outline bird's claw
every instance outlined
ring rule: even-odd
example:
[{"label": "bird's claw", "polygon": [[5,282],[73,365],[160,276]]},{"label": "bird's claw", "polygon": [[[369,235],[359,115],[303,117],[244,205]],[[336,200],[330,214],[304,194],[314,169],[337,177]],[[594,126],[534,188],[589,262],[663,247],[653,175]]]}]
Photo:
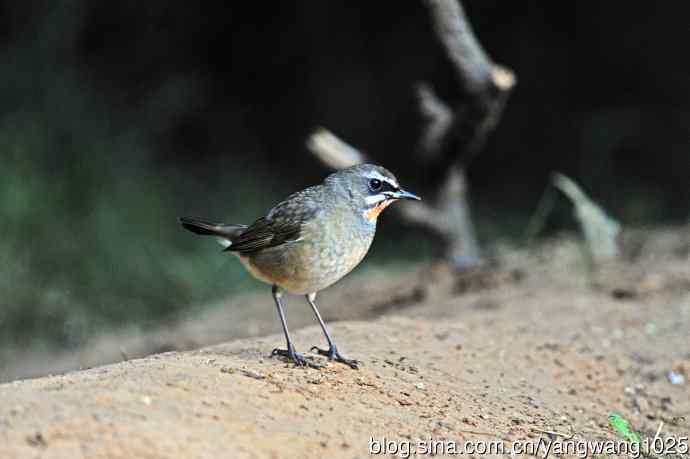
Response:
[{"label": "bird's claw", "polygon": [[323,367],[323,365],[317,363],[297,352],[293,348],[283,349],[276,348],[271,352],[271,356],[281,356],[287,358],[288,361],[292,361],[295,365],[301,367],[306,367],[318,369]]},{"label": "bird's claw", "polygon": [[326,357],[330,360],[342,363],[349,366],[353,369],[359,369],[359,361],[352,359],[348,359],[344,357],[340,354],[335,346],[333,346],[328,349],[322,349],[316,346],[313,346],[310,351]]}]

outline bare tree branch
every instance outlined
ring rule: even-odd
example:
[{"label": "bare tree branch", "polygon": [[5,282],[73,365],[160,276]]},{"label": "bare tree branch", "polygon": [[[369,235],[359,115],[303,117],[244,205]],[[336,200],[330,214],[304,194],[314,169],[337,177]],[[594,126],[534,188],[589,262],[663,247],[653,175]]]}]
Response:
[{"label": "bare tree branch", "polygon": [[[516,81],[511,70],[494,64],[477,40],[458,0],[423,0],[429,11],[434,32],[444,49],[457,77],[462,90],[467,96],[464,104],[454,106],[438,97],[429,83],[421,83],[416,89],[419,109],[426,122],[419,140],[418,157],[438,187],[434,192],[433,198],[396,207],[404,219],[431,230],[443,244],[446,258],[457,268],[470,268],[482,264],[480,247],[476,237],[467,194],[466,163],[484,147],[486,140],[499,121],[509,94]],[[366,161],[365,155],[325,130],[318,130],[307,140],[307,147],[328,167],[336,169]]]},{"label": "bare tree branch", "polygon": [[[515,83],[515,76],[511,70],[493,63],[476,38],[468,21],[460,2],[455,0],[423,0],[429,10],[433,28],[437,38],[443,47],[465,94],[469,96],[469,103],[455,109],[455,127],[446,131],[448,136],[455,134],[456,138],[455,146],[447,139],[439,139],[439,144],[447,144],[446,153],[437,168],[441,169],[446,168],[456,161],[461,154],[466,162],[483,148],[487,137],[497,124],[508,96]],[[434,129],[430,122],[426,130]],[[426,138],[430,134],[426,134],[421,137]],[[423,113],[426,108],[420,107]]]},{"label": "bare tree branch", "polygon": [[619,237],[621,230],[621,225],[612,218],[581,189],[578,184],[568,177],[559,173],[553,173],[552,184],[571,200],[574,206],[575,214],[581,226],[593,262],[601,262],[617,258],[620,254]]},{"label": "bare tree branch", "polygon": [[358,164],[363,163],[367,161],[365,155],[361,152],[340,139],[325,128],[318,128],[307,140],[307,148],[319,159],[326,165],[334,170],[338,170]]},{"label": "bare tree branch", "polygon": [[419,149],[422,155],[429,160],[437,160],[442,151],[442,145],[448,135],[448,132],[452,127],[454,120],[454,113],[448,105],[436,95],[432,87],[427,83],[422,83],[417,86],[416,90],[418,101],[419,109],[426,122],[426,126],[420,138]]},{"label": "bare tree branch", "polygon": [[425,224],[438,232],[438,228],[443,228],[440,235],[446,247],[446,255],[456,267],[466,268],[481,264],[481,251],[475,232],[468,197],[465,166],[484,146],[488,137],[499,121],[507,99],[515,83],[515,76],[511,70],[493,63],[476,38],[460,2],[456,0],[423,0],[429,11],[434,32],[445,51],[458,79],[460,85],[467,98],[467,102],[452,109],[437,97],[429,84],[420,85],[417,89],[420,113],[428,120],[420,139],[420,158],[429,161],[432,173],[442,185],[438,189],[433,211],[439,217],[431,219],[435,224]]},{"label": "bare tree branch", "polygon": [[463,168],[452,167],[449,171],[435,203],[427,204],[422,201],[409,202],[404,206],[397,207],[405,219],[431,230],[438,236],[445,246],[445,256],[456,268],[467,269],[479,266],[482,262],[480,249],[472,222],[471,213],[466,194],[467,183]]},{"label": "bare tree branch", "polygon": [[466,93],[479,93],[484,91],[491,80],[492,64],[486,53],[478,42],[467,19],[462,6],[457,0],[423,0],[429,10],[436,36],[442,43],[459,79],[463,83]]}]

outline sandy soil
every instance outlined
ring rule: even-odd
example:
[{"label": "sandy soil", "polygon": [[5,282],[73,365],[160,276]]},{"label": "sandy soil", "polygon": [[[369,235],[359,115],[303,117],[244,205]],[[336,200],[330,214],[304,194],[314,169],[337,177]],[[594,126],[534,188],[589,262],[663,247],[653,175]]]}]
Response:
[{"label": "sandy soil", "polygon": [[[644,435],[653,436],[662,421],[661,437],[690,435],[690,234],[684,230],[673,237],[656,237],[637,248],[633,259],[588,272],[575,242],[563,240],[530,251],[500,250],[500,264],[482,272],[456,276],[442,265],[419,267],[412,272],[370,278],[355,290],[349,283],[323,295],[324,313],[332,319],[349,319],[331,324],[340,351],[363,362],[360,371],[332,363],[320,370],[295,368],[270,355],[271,348],[284,345],[281,335],[247,338],[194,351],[170,352],[62,375],[0,384],[0,458],[212,458],[273,457],[278,458],[369,457],[370,438],[404,441],[506,441],[555,438],[549,431],[589,440],[617,438],[606,418],[613,412],[621,413]],[[266,330],[252,325],[261,318],[274,325],[273,311],[262,298],[264,312],[234,320],[233,327],[246,336]],[[186,345],[214,338],[222,327],[197,320],[173,328],[188,337],[206,330],[212,338],[196,338]],[[294,332],[299,349],[324,343],[317,325]],[[296,326],[307,322],[306,306],[291,298],[289,318]],[[667,377],[669,370],[684,381],[673,385]],[[120,346],[136,347],[135,342],[122,342]]]}]

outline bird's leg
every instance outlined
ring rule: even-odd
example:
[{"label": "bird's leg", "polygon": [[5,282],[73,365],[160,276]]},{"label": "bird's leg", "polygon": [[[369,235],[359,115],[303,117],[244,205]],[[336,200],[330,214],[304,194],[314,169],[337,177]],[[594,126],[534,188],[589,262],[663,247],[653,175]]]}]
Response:
[{"label": "bird's leg", "polygon": [[339,353],[335,344],[331,337],[329,332],[317,308],[315,301],[316,297],[316,293],[312,293],[305,296],[315,314],[327,340],[329,348],[327,350],[321,349],[315,346],[311,348],[312,352],[316,351],[319,355],[323,355],[329,358],[329,360],[333,360],[347,365],[354,369],[358,369],[358,362],[352,359],[348,359],[344,357]]},{"label": "bird's leg", "polygon": [[277,355],[285,357],[295,363],[296,366],[306,366],[314,368],[321,368],[322,366],[306,358],[302,354],[297,353],[293,344],[288,330],[287,323],[281,299],[283,293],[281,289],[274,285],[272,291],[287,343],[287,349],[273,349],[271,355],[273,356]]}]

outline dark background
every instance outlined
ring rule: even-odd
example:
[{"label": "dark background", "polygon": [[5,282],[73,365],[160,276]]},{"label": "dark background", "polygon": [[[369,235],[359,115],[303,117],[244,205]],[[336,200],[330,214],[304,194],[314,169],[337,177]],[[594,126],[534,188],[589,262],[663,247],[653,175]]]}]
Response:
[{"label": "dark background", "polygon": [[[12,348],[75,347],[113,326],[134,325],[144,328],[176,313],[258,286],[231,257],[219,256],[217,247],[181,231],[174,219],[187,214],[234,222],[251,222],[284,195],[320,180],[327,171],[305,150],[304,141],[313,128],[322,124],[396,172],[402,182],[421,194],[434,187],[413,154],[421,127],[413,90],[415,83],[428,80],[450,103],[463,99],[442,50],[434,38],[422,2],[226,2],[140,1],[102,2],[67,0],[0,2],[0,324],[0,366],[10,360]],[[687,219],[690,212],[690,61],[688,57],[690,3],[676,2],[658,5],[630,2],[510,2],[485,0],[463,2],[479,39],[495,61],[513,69],[519,80],[496,132],[468,168],[480,239],[487,244],[499,237],[519,241],[554,169],[573,177],[614,216],[629,226],[669,224]],[[393,219],[382,225],[373,260],[420,260],[433,256],[430,237]],[[549,232],[575,227],[564,201],[548,221]]]}]

